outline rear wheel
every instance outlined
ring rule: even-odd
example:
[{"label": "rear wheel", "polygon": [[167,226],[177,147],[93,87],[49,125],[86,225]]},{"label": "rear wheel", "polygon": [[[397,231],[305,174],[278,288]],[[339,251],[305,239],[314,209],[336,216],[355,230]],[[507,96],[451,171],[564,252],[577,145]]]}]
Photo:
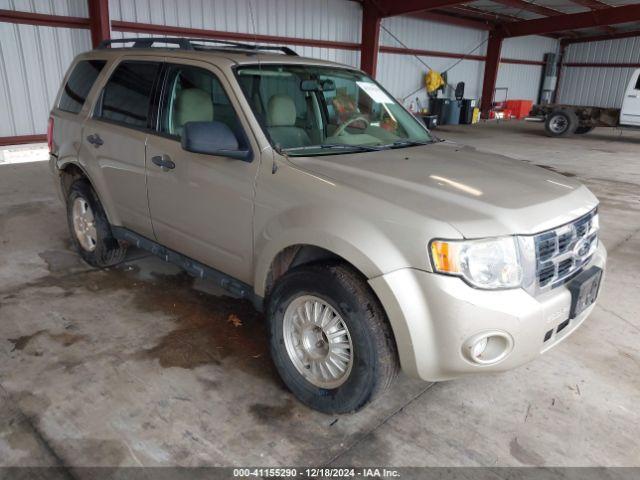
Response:
[{"label": "rear wheel", "polygon": [[386,389],[397,374],[398,366],[397,355],[391,330],[382,307],[362,276],[347,265],[334,264],[330,265],[310,265],[299,267],[285,274],[276,284],[268,301],[270,344],[273,360],[284,383],[301,402],[317,410],[328,413],[345,413],[357,411]]},{"label": "rear wheel", "polygon": [[126,252],[126,247],[122,246],[113,236],[105,213],[91,185],[84,179],[78,179],[70,186],[67,197],[67,215],[72,241],[78,252],[85,261],[94,267],[105,267],[115,265],[124,259]]},{"label": "rear wheel", "polygon": [[570,110],[557,110],[550,113],[547,117],[545,123],[545,128],[547,135],[557,137],[570,135],[575,132],[578,127],[578,119],[574,112]]}]

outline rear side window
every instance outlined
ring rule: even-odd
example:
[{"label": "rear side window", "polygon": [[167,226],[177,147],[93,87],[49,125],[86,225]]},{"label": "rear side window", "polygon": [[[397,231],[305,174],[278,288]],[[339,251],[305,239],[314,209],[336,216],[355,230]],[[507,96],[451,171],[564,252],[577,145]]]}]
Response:
[{"label": "rear side window", "polygon": [[90,60],[86,61],[80,61],[74,68],[62,92],[58,107],[61,110],[73,113],[79,113],[84,105],[87,96],[96,80],[106,63],[106,61],[100,60]]},{"label": "rear side window", "polygon": [[153,62],[125,61],[118,66],[104,88],[101,100],[97,108],[96,117],[130,126],[142,128],[147,128],[150,108],[150,99],[154,83],[161,64]]}]

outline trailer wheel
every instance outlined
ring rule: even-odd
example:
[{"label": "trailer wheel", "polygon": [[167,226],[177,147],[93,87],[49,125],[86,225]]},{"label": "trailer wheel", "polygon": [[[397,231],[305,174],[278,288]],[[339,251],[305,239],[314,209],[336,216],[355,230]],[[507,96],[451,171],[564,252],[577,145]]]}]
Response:
[{"label": "trailer wheel", "polygon": [[566,136],[576,132],[579,123],[575,112],[568,110],[555,110],[548,115],[545,122],[545,129],[548,136],[557,137]]},{"label": "trailer wheel", "polygon": [[596,127],[587,126],[583,126],[581,127],[577,127],[574,133],[577,134],[585,134],[590,132]]}]

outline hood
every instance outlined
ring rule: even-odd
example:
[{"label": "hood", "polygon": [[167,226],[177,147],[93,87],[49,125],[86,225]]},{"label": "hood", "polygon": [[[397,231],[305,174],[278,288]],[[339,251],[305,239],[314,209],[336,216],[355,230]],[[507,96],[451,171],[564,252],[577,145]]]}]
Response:
[{"label": "hood", "polygon": [[566,223],[588,212],[598,204],[597,199],[588,189],[574,179],[510,158],[447,142],[374,152],[306,157],[290,157],[290,161],[300,168],[425,216],[449,223],[467,238],[517,234],[532,234]]}]

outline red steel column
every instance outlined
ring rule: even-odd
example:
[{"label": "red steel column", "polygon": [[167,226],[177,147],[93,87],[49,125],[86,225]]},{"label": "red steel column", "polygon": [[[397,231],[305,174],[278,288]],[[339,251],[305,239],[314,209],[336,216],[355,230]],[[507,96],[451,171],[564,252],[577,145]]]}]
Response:
[{"label": "red steel column", "polygon": [[110,39],[110,24],[108,0],[88,0],[88,5],[92,45],[95,49],[101,41]]},{"label": "red steel column", "polygon": [[361,69],[373,77],[375,77],[379,50],[379,41],[381,16],[375,5],[370,1],[365,0],[363,3],[361,54]]},{"label": "red steel column", "polygon": [[490,32],[485,63],[483,87],[481,101],[481,108],[482,118],[488,118],[492,105],[500,60],[503,37],[495,32]]}]

